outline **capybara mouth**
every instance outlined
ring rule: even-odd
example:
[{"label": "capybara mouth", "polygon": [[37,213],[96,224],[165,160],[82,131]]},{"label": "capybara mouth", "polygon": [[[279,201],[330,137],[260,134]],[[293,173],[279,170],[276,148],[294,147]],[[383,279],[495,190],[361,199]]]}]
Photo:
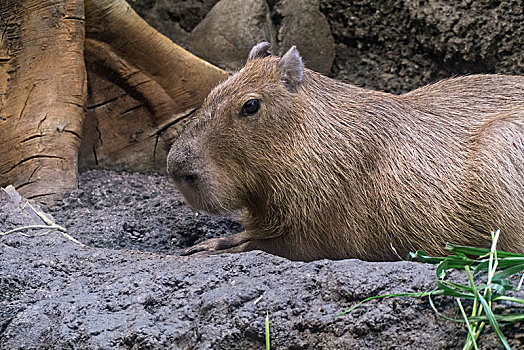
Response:
[{"label": "capybara mouth", "polygon": [[197,174],[188,174],[181,176],[173,177],[176,187],[183,196],[188,204],[195,209],[205,211],[212,214],[224,214],[225,210],[222,208],[218,208],[216,204],[212,201],[213,195],[206,188],[205,180],[204,182]]}]

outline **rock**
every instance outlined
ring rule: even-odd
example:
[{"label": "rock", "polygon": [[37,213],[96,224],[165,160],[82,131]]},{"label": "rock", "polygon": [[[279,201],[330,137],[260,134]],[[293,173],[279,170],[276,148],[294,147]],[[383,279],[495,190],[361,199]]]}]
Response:
[{"label": "rock", "polygon": [[293,45],[295,45],[304,59],[307,67],[311,69],[325,74],[330,72],[333,62],[335,54],[334,45],[334,40],[331,34],[330,27],[325,16],[319,11],[319,0],[283,0],[277,3],[276,10],[277,14],[282,17],[277,37],[279,43],[278,54],[282,55]]},{"label": "rock", "polygon": [[[524,11],[521,0],[493,1],[480,1],[462,0],[451,3],[444,1],[421,2],[401,0],[383,1],[364,1],[354,2],[330,0],[319,0],[320,10],[326,17],[335,43],[335,58],[329,74],[334,77],[363,87],[397,93],[406,92],[446,77],[475,73],[524,74],[524,57],[521,52],[524,45]],[[130,3],[142,16],[148,18],[154,14],[158,20],[154,25],[171,37],[166,27],[173,27],[177,24],[186,31],[191,31],[217,0],[180,0],[175,3],[164,0],[137,0]],[[277,32],[284,31],[284,25],[291,27],[291,23],[304,21],[301,6],[292,6],[295,1],[285,0],[268,0],[273,22]],[[306,29],[288,30],[286,35],[297,35],[298,39],[287,42],[285,36],[278,35],[282,43],[271,48],[276,52],[282,52],[292,44],[304,41],[308,43],[317,34]],[[311,8],[316,1],[298,0],[306,12],[315,10]],[[315,50],[311,50],[314,56],[303,54],[307,64],[313,69]],[[287,6],[295,8],[287,18],[283,16]],[[172,39],[179,44],[181,35],[173,35]],[[299,44],[301,54],[309,49]],[[247,55],[241,56],[240,61],[244,61]]]},{"label": "rock", "polygon": [[[318,0],[278,1],[249,0],[240,2],[232,0],[208,0],[204,1],[184,0],[175,3],[164,0],[138,0],[131,3],[135,10],[153,26],[179,44],[205,59],[223,68],[230,70],[237,70],[243,65],[252,46],[263,40],[273,43],[271,50],[277,54],[282,54],[294,44],[298,47],[309,68],[324,73],[329,73],[333,62],[334,54],[334,43],[326,17],[320,12]],[[278,39],[276,35],[276,28],[278,28]]]},{"label": "rock", "polygon": [[219,0],[179,0],[175,1],[165,0],[133,0],[128,1],[135,11],[157,30],[168,37],[176,43],[187,49],[187,42],[190,33]]},{"label": "rock", "polygon": [[238,70],[245,62],[248,54],[252,47],[259,42],[264,41],[275,43],[275,33],[270,17],[269,8],[265,0],[248,0],[244,1],[228,0],[222,0],[216,4],[202,21],[191,32],[188,42],[188,46],[191,51],[200,57],[227,70]]}]

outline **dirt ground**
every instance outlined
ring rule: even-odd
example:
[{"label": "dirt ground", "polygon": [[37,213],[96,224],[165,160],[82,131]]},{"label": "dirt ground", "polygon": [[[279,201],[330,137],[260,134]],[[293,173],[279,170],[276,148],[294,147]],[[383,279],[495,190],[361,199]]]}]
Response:
[{"label": "dirt ground", "polygon": [[60,204],[49,208],[49,212],[60,222],[67,226],[72,234],[84,243],[96,248],[131,249],[147,252],[169,254],[178,254],[182,248],[186,248],[201,241],[231,233],[241,232],[240,225],[229,219],[196,212],[189,208],[166,176],[155,174],[147,175],[126,173],[122,174],[105,170],[100,171],[87,171],[80,176],[80,187]]},{"label": "dirt ground", "polygon": [[[434,287],[434,267],[415,263],[376,263],[354,260],[332,261],[324,260],[310,263],[294,262],[259,252],[196,258],[178,257],[179,250],[205,238],[227,234],[241,229],[233,220],[195,213],[187,207],[172,185],[163,175],[119,173],[111,171],[88,171],[80,175],[80,187],[60,204],[47,209],[58,223],[67,227],[68,233],[91,248],[82,248],[56,233],[29,238],[16,233],[0,238],[0,349],[264,349],[264,317],[269,314],[272,349],[461,349],[466,333],[462,325],[440,320],[431,309],[427,300],[399,298],[371,302],[345,316],[333,317],[365,297],[392,292],[428,291]],[[10,214],[9,208],[0,201],[0,232],[29,223]],[[523,348],[524,342],[521,325],[502,328],[514,349]],[[436,299],[437,308],[448,316],[459,317],[452,300]],[[482,341],[482,348],[496,349],[500,346],[488,326],[488,333]]]}]

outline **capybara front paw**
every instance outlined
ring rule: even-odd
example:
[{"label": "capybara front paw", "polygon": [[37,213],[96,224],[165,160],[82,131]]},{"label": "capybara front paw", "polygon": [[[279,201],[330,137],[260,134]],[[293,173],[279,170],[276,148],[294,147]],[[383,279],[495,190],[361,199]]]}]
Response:
[{"label": "capybara front paw", "polygon": [[222,249],[226,248],[224,242],[224,238],[213,238],[215,239],[210,239],[198,244],[188,248],[181,253],[182,256],[195,255],[198,253],[203,253],[205,254],[197,254],[200,255],[206,255],[205,253],[211,253],[216,251]]}]

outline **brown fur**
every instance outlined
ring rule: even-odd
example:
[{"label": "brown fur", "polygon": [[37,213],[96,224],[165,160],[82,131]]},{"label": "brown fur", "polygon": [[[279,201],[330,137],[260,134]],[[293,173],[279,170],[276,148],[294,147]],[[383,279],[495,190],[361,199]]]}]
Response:
[{"label": "brown fur", "polygon": [[[444,243],[489,247],[491,240],[490,231],[501,229],[499,249],[524,253],[524,76],[474,75],[444,80],[399,96],[365,89],[343,83],[305,69],[303,79],[285,75],[287,67],[279,67],[282,60],[275,56],[253,55],[243,69],[215,88],[208,97],[188,129],[173,146],[168,157],[168,170],[190,204],[196,208],[218,213],[241,210],[246,231],[238,235],[212,240],[190,249],[188,253],[219,250],[233,252],[259,249],[296,260],[356,258],[368,260],[397,260],[418,249],[434,255],[445,254]],[[256,115],[246,117],[238,114],[244,103],[251,98],[259,98],[262,106]],[[191,184],[182,179],[188,174],[196,176]]]}]

